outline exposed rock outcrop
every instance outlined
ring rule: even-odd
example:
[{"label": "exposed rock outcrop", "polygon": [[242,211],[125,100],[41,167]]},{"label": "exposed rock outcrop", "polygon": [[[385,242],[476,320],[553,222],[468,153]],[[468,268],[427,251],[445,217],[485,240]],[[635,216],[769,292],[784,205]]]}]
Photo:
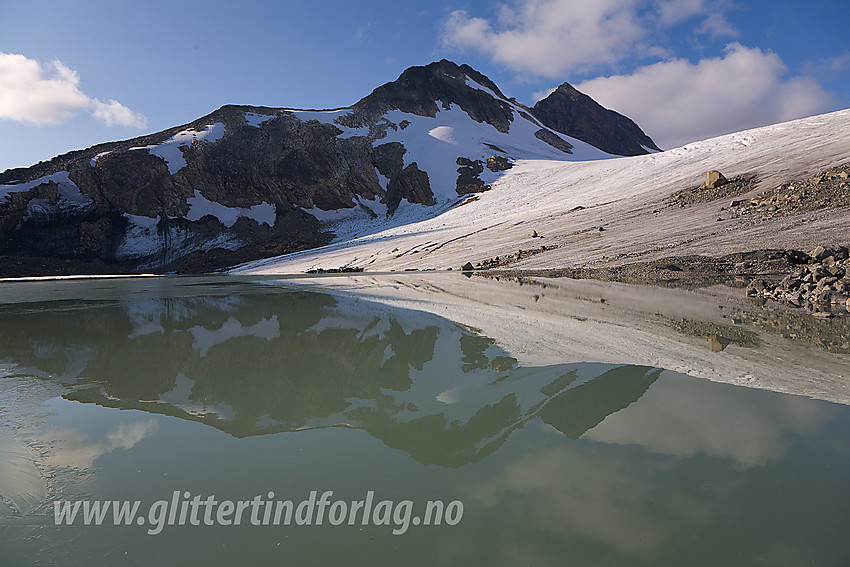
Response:
[{"label": "exposed rock outcrop", "polygon": [[568,154],[572,154],[573,145],[568,142],[550,130],[542,128],[535,132],[535,136],[553,147],[562,151]]},{"label": "exposed rock outcrop", "polygon": [[480,175],[484,170],[484,166],[480,160],[472,160],[468,158],[460,157],[456,160],[458,167],[458,175],[456,187],[458,195],[464,195],[474,193],[482,192],[490,188],[480,179]]},{"label": "exposed rock outcrop", "polygon": [[831,168],[803,180],[785,183],[757,195],[750,199],[733,200],[729,205],[729,211],[735,218],[750,214],[750,217],[764,220],[800,212],[850,206],[850,164]]},{"label": "exposed rock outcrop", "polygon": [[[454,103],[467,113],[474,121],[490,123],[501,132],[507,133],[514,118],[513,109],[507,98],[490,79],[467,65],[459,65],[444,59],[436,63],[408,68],[394,81],[381,86],[352,106],[354,111],[340,123],[353,127],[359,127],[374,121],[388,110],[398,110],[421,116],[433,117],[442,109],[449,109]],[[479,85],[490,90],[492,94],[474,86]]]},{"label": "exposed rock outcrop", "polygon": [[487,158],[486,163],[488,169],[492,172],[498,172],[507,170],[513,167],[513,164],[506,157],[494,155]]}]

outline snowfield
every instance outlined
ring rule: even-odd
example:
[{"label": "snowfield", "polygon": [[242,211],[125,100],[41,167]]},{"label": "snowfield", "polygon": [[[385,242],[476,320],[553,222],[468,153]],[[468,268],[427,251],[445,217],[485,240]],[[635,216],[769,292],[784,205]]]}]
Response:
[{"label": "snowfield", "polygon": [[[431,188],[438,205],[457,201],[456,182],[458,175],[456,161],[459,156],[475,160],[486,160],[489,156],[502,154],[516,158],[560,161],[599,160],[614,157],[588,144],[551,131],[572,145],[572,154],[566,154],[534,136],[535,132],[544,127],[519,115],[516,108],[508,133],[502,133],[490,124],[477,122],[458,106],[453,103],[450,109],[440,111],[433,117],[420,116],[396,110],[386,113],[385,118],[393,124],[410,123],[403,129],[387,129],[387,137],[374,141],[375,146],[396,141],[402,143],[407,150],[404,155],[404,167],[415,161],[420,169],[428,173]],[[487,184],[498,177],[485,168],[480,178]]]},{"label": "snowfield", "polygon": [[[726,199],[681,209],[665,206],[664,199],[676,191],[704,183],[706,171],[718,169],[728,177],[747,173],[759,176],[755,194],[787,181],[804,178],[826,168],[850,161],[850,110],[846,110],[724,136],[645,156],[603,159],[607,154],[580,146],[558,159],[519,159],[512,169],[502,172],[489,191],[473,196],[460,206],[450,207],[446,187],[456,179],[456,171],[444,167],[446,179],[432,178],[435,195],[443,188],[444,206],[436,210],[403,204],[392,218],[338,220],[332,228],[338,237],[325,247],[250,263],[233,269],[234,273],[273,274],[301,273],[314,268],[364,267],[367,271],[458,268],[463,264],[545,246],[547,250],[511,265],[517,268],[544,268],[605,265],[691,254],[719,255],[735,251],[782,247],[805,248],[847,239],[850,212],[844,208],[801,213],[764,221],[745,217],[718,221]],[[383,142],[400,138],[413,156],[462,156],[472,148],[459,149],[446,139],[476,139],[468,132],[461,136],[454,133],[465,123],[462,115],[443,124],[431,121],[427,133],[437,129],[437,135],[411,137],[422,130],[411,125],[388,136]],[[489,141],[496,139],[493,126],[477,124],[466,116],[471,128],[482,127]],[[431,176],[437,164],[421,163]],[[528,120],[515,120],[511,128],[523,123],[533,127]]]}]

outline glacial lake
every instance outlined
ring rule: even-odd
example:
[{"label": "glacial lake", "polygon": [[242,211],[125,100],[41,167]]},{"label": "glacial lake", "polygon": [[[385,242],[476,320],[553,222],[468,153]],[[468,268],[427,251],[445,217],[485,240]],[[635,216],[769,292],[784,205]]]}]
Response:
[{"label": "glacial lake", "polygon": [[[286,283],[220,277],[6,283],[0,292],[0,563],[4,565],[406,565],[749,566],[850,565],[850,411],[846,405],[706,380],[651,366],[570,360],[544,365],[525,365],[479,330],[438,315]],[[116,523],[113,508],[137,504],[136,516]],[[98,525],[93,507],[109,502]]]}]

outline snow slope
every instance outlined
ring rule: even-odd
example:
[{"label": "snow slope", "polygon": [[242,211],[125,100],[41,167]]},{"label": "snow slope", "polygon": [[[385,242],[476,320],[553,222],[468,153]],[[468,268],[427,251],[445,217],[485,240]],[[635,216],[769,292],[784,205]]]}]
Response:
[{"label": "snow slope", "polygon": [[[456,162],[459,157],[485,162],[489,156],[502,156],[512,160],[578,161],[611,159],[616,157],[586,143],[556,132],[542,125],[519,106],[502,98],[467,77],[470,86],[482,90],[494,98],[512,106],[513,117],[508,132],[502,132],[488,122],[478,122],[456,104],[443,108],[432,117],[394,110],[385,113],[377,122],[386,131],[383,136],[372,139],[371,144],[376,147],[387,143],[400,143],[404,146],[403,168],[414,164],[427,174],[436,205],[427,206],[403,200],[391,217],[386,218],[387,204],[358,198],[353,207],[327,211],[318,208],[304,209],[336,234],[337,243],[358,235],[411,224],[441,214],[460,201],[457,191],[458,168]],[[337,138],[367,137],[372,134],[369,127],[350,128],[338,123],[351,112],[351,110],[309,111],[287,110],[303,121],[315,121],[333,125],[343,131]],[[569,154],[534,136],[539,130],[545,130],[573,147]],[[485,183],[492,183],[502,176],[504,172],[493,172],[486,168],[478,177]],[[375,168],[381,187],[386,191],[388,180]]]},{"label": "snow slope", "polygon": [[[751,172],[759,176],[758,192],[850,160],[850,109],[720,137],[645,156],[594,160],[591,150],[577,145],[572,158],[586,161],[524,158],[492,184],[492,189],[463,204],[426,219],[409,218],[372,221],[371,226],[338,226],[338,240],[322,248],[250,263],[233,270],[238,273],[277,274],[303,272],[313,268],[362,267],[369,271],[416,269],[445,269],[546,245],[547,250],[512,265],[521,268],[552,267],[634,261],[695,253],[717,255],[734,251],[785,246],[799,248],[846,239],[850,213],[845,209],[828,209],[761,221],[745,217],[717,222],[722,200],[681,209],[664,206],[663,199],[674,192],[703,183],[706,170],[720,169],[727,177]],[[455,130],[469,126],[448,111],[446,124],[431,123],[427,138],[414,129],[403,142],[419,149],[413,154],[426,156],[451,146]],[[489,141],[497,139],[493,127],[481,125]],[[543,238],[531,238],[532,229]],[[405,130],[391,135],[405,136]]]},{"label": "snow slope", "polygon": [[[375,141],[374,146],[390,142],[401,142],[407,150],[404,157],[405,166],[415,161],[419,168],[427,172],[437,204],[457,201],[458,195],[456,191],[457,169],[453,165],[458,157],[464,157],[474,160],[484,160],[493,155],[503,155],[516,159],[538,159],[579,161],[604,159],[614,157],[583,142],[562,135],[573,147],[572,154],[566,154],[534,136],[542,126],[514,113],[514,119],[508,133],[502,133],[489,123],[475,121],[457,105],[452,104],[450,109],[442,110],[433,118],[420,116],[399,111],[391,111],[384,116],[387,120],[397,125],[406,120],[410,124],[404,129],[388,130],[387,137]],[[499,176],[485,169],[480,178],[486,183],[494,181]],[[494,146],[502,151],[494,150]]]}]

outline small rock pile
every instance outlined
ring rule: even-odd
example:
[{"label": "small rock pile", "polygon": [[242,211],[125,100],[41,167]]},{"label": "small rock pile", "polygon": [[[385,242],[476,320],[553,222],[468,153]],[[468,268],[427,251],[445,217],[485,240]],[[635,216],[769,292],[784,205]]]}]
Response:
[{"label": "small rock pile", "polygon": [[322,268],[310,269],[304,273],[311,274],[323,274],[346,273],[359,273],[364,271],[363,267],[342,266],[344,267],[326,269]]},{"label": "small rock pile", "polygon": [[744,194],[755,188],[758,178],[752,174],[746,174],[727,179],[719,171],[713,170],[706,175],[706,183],[701,185],[681,190],[670,195],[665,201],[667,206],[684,208],[694,205],[714,201],[726,197],[731,197]]},{"label": "small rock pile", "polygon": [[758,216],[765,219],[797,212],[850,206],[850,165],[829,169],[802,181],[782,184],[772,190],[762,193],[751,199],[733,200],[729,208],[733,217],[748,215]]},{"label": "small rock pile", "polygon": [[850,252],[847,247],[830,248],[821,246],[807,254],[801,253],[799,258],[801,263],[794,271],[779,282],[770,282],[763,279],[755,279],[748,285],[746,292],[749,297],[771,299],[797,306],[807,305],[820,316],[829,317],[833,313],[814,308],[818,305],[829,305],[844,306],[850,312]]},{"label": "small rock pile", "polygon": [[547,251],[556,249],[558,246],[551,245],[547,246],[545,245],[540,247],[531,249],[520,249],[515,253],[486,259],[475,265],[468,261],[461,269],[465,271],[495,269],[504,267],[512,263],[541,253]]}]

